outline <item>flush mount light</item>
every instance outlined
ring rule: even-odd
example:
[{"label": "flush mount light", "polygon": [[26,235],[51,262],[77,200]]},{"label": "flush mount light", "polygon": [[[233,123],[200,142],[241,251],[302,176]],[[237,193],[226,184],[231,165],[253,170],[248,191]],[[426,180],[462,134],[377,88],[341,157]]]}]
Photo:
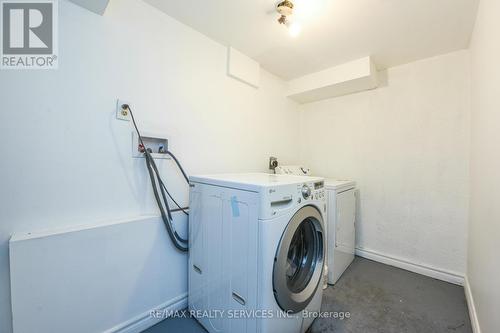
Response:
[{"label": "flush mount light", "polygon": [[300,33],[301,27],[295,22],[290,21],[293,14],[294,9],[294,5],[292,1],[288,0],[283,1],[278,3],[276,7],[276,11],[280,14],[278,21],[279,23],[284,25],[288,28],[289,32],[292,37],[296,37]]},{"label": "flush mount light", "polygon": [[286,24],[288,21],[287,17],[291,16],[293,13],[294,5],[291,1],[287,0],[285,0],[279,3],[278,2],[276,9],[280,16],[278,20],[279,24]]}]

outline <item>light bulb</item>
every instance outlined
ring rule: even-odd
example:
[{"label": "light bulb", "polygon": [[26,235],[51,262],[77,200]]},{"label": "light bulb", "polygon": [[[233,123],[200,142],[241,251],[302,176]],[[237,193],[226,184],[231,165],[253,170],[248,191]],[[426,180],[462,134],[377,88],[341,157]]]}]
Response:
[{"label": "light bulb", "polygon": [[300,34],[301,30],[301,26],[297,23],[291,23],[288,27],[289,33],[291,37],[296,37]]}]

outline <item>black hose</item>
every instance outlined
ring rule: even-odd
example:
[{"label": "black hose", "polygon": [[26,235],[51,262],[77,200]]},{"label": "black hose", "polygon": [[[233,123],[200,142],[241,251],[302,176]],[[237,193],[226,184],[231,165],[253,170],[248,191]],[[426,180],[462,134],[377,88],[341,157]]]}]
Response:
[{"label": "black hose", "polygon": [[180,206],[167,189],[163,182],[161,182],[161,185],[162,187],[165,191],[174,204],[178,207],[178,210],[183,212],[184,214],[188,216],[190,214],[186,211],[185,207]]},{"label": "black hose", "polygon": [[[168,196],[179,209],[179,210],[183,212],[184,214],[189,215],[189,213],[180,205],[178,203],[173,197],[168,190],[162,180],[153,158],[151,158],[150,161],[152,161],[153,169],[155,173],[159,183],[162,189],[162,193],[164,190]],[[167,202],[166,198],[164,198],[165,202]]]},{"label": "black hose", "polygon": [[186,252],[189,248],[180,242],[176,236],[177,233],[174,230],[172,223],[171,214],[167,209],[168,215],[166,214],[161,201],[160,197],[158,193],[156,181],[154,173],[153,168],[149,162],[150,158],[153,159],[147,151],[145,152],[147,161],[146,163],[151,182],[153,188],[153,192],[163,221],[169,235],[175,247],[182,252]]},{"label": "black hose", "polygon": [[[165,193],[169,196],[176,205],[186,214],[188,214],[171,196],[162,180],[153,158],[148,150],[146,150],[142,137],[139,131],[132,111],[129,105],[123,105],[122,107],[129,110],[133,124],[138,136],[140,143],[145,150],[145,160],[153,190],[154,195],[163,221],[169,235],[175,247],[182,252],[188,252],[188,240],[181,237],[176,231],[172,222],[173,220],[170,208]],[[167,152],[174,160],[181,171],[185,179],[189,184],[189,179],[183,169],[176,157],[171,153],[167,151]],[[160,188],[162,198],[161,199],[158,190],[158,185]]]},{"label": "black hose", "polygon": [[[163,202],[165,206],[167,211],[167,215],[170,221],[173,221],[173,219],[170,208],[168,204],[168,201],[166,197],[165,192],[168,192],[165,186],[160,186],[161,193],[163,200]],[[151,165],[153,170],[154,171],[156,175],[157,181],[159,184],[163,184],[163,183],[160,177],[156,164],[149,151],[148,150],[147,154],[149,161],[149,165]],[[174,235],[178,241],[183,243],[187,243],[189,241],[186,239],[184,239],[172,228]]]},{"label": "black hose", "polygon": [[182,167],[180,163],[174,154],[167,150],[166,153],[171,156],[176,163],[178,167],[183,175],[187,183],[189,184],[189,179],[186,173]]}]

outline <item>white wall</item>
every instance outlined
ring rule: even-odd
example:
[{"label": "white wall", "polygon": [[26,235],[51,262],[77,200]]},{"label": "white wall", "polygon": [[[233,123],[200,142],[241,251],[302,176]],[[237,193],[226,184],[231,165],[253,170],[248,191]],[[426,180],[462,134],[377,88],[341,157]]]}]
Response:
[{"label": "white wall", "polygon": [[498,258],[500,234],[500,145],[500,41],[498,37],[500,33],[500,2],[496,0],[481,0],[471,45],[472,73],[472,122],[471,189],[469,234],[468,263],[468,278],[482,333],[489,333],[500,332],[500,318],[498,314],[500,307],[500,287],[498,283],[500,272],[500,262]]},{"label": "white wall", "polygon": [[[103,17],[94,14],[66,1],[60,1],[59,46],[59,69],[52,71],[0,71],[0,130],[4,139],[1,146],[0,227],[0,332],[11,332],[8,256],[8,239],[13,232],[39,230],[125,218],[157,211],[150,192],[143,160],[131,159],[131,124],[113,119],[117,97],[130,100],[142,130],[159,131],[170,136],[172,148],[190,174],[215,172],[266,171],[268,156],[276,154],[283,162],[298,163],[298,111],[294,102],[285,99],[285,83],[263,70],[260,89],[256,89],[226,76],[226,48],[137,0],[111,1]],[[179,175],[167,161],[161,166],[173,187],[173,192],[186,201],[187,191]],[[173,280],[183,277],[182,267],[172,267],[166,263],[165,268]]]},{"label": "white wall", "polygon": [[469,84],[468,51],[461,51],[392,68],[382,74],[382,88],[301,106],[301,119],[302,133],[301,158],[316,174],[341,179],[354,179],[360,188],[360,204],[357,222],[357,247],[417,264],[463,276],[465,271],[467,234],[469,154]]}]

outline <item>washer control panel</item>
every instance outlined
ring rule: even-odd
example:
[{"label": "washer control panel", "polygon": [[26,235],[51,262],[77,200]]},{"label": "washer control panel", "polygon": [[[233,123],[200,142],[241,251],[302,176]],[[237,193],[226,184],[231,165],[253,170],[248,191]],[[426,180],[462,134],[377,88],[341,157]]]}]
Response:
[{"label": "washer control panel", "polygon": [[324,182],[322,181],[318,181],[320,182],[315,182],[305,183],[297,187],[299,198],[299,203],[302,199],[305,200],[324,200],[325,198]]}]

